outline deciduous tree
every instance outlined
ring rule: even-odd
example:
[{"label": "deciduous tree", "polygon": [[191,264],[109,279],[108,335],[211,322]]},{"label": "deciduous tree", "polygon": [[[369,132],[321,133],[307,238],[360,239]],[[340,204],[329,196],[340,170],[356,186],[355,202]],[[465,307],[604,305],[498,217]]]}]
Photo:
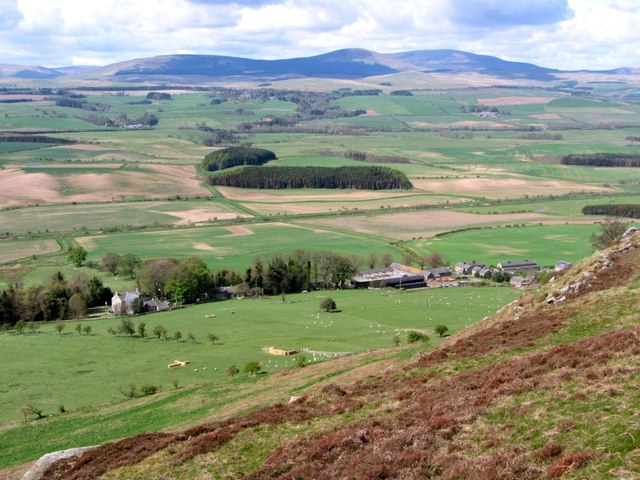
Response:
[{"label": "deciduous tree", "polygon": [[449,329],[447,326],[443,325],[436,325],[434,328],[434,332],[438,334],[442,338]]},{"label": "deciduous tree", "polygon": [[121,256],[118,253],[109,252],[102,258],[101,263],[103,270],[109,273],[114,276],[118,273],[118,269]]},{"label": "deciduous tree", "polygon": [[87,250],[79,245],[70,250],[68,256],[69,261],[76,267],[80,267],[85,261],[87,257]]},{"label": "deciduous tree", "polygon": [[251,361],[244,365],[244,367],[243,372],[252,375],[250,376],[254,376],[261,371],[262,368],[260,362],[256,361]]}]

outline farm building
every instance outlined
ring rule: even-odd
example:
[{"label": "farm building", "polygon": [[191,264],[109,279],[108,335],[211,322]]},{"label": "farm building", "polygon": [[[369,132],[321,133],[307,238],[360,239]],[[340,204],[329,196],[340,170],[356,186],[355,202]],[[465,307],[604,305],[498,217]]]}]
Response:
[{"label": "farm building", "polygon": [[436,280],[451,276],[453,272],[449,267],[441,267],[437,268],[433,268],[421,271],[425,278],[426,279],[431,279]]},{"label": "farm building", "polygon": [[132,315],[134,312],[134,303],[139,300],[141,295],[138,289],[134,292],[124,292],[120,293],[116,291],[111,300],[111,309],[115,314],[122,315]]},{"label": "farm building", "polygon": [[509,273],[513,275],[518,271],[538,271],[540,268],[535,260],[524,259],[519,261],[507,261],[498,263],[497,266],[499,270]]},{"label": "farm building", "polygon": [[494,272],[490,269],[485,267],[486,268],[481,268],[476,272],[474,272],[473,276],[477,276],[476,277],[488,279],[492,277],[493,273]]},{"label": "farm building", "polygon": [[456,264],[454,269],[456,274],[465,275],[471,275],[471,270],[475,267],[485,268],[486,264],[481,261],[472,260],[468,262],[460,262]]},{"label": "farm building", "polygon": [[151,299],[146,301],[145,300],[144,305],[145,311],[151,312],[155,312],[169,310],[170,306],[169,302],[161,300],[154,298]]},{"label": "farm building", "polygon": [[142,309],[147,312],[153,312],[164,311],[170,309],[170,305],[169,302],[153,298],[144,297],[137,288],[135,292],[116,292],[111,299],[111,310],[118,315],[130,315],[134,314],[136,310],[135,305],[138,301],[142,302]]},{"label": "farm building", "polygon": [[234,290],[232,286],[224,286],[220,287],[217,287],[208,291],[204,296],[204,300],[227,300],[233,297],[234,293]]},{"label": "farm building", "polygon": [[396,263],[392,263],[389,267],[378,269],[371,269],[359,271],[351,280],[355,288],[365,288],[385,286],[405,289],[425,287],[427,278],[429,274],[427,271],[420,270],[412,267]]}]

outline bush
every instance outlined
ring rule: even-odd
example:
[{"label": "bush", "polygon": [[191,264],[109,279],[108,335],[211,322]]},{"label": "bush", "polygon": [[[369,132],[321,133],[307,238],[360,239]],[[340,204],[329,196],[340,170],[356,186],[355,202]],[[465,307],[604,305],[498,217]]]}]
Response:
[{"label": "bush", "polygon": [[421,342],[425,342],[429,340],[429,339],[428,335],[415,331],[410,331],[408,332],[407,333],[407,343],[415,343],[421,341]]},{"label": "bush", "polygon": [[134,398],[138,396],[137,393],[136,385],[132,383],[127,386],[120,389],[120,391],[125,397],[130,398]]},{"label": "bush", "polygon": [[232,378],[239,373],[239,369],[235,366],[237,365],[230,365],[226,370],[227,375],[231,376]]},{"label": "bush", "polygon": [[261,371],[261,367],[260,362],[256,361],[249,361],[245,366],[243,370],[243,372],[251,375],[254,376]]},{"label": "bush", "polygon": [[42,412],[42,409],[33,405],[27,405],[20,408],[20,412],[23,416],[24,421],[26,422],[29,415],[35,415],[37,420],[38,419],[44,418],[44,416]]},{"label": "bush", "polygon": [[434,332],[438,334],[441,337],[443,337],[448,330],[449,330],[447,326],[443,325],[436,325],[434,328]]},{"label": "bush", "polygon": [[160,391],[160,387],[157,385],[149,384],[145,384],[140,387],[140,392],[143,396],[147,396],[152,395]]},{"label": "bush", "polygon": [[300,368],[305,367],[306,365],[306,359],[305,355],[299,354],[301,355],[297,355],[294,360],[296,366]]},{"label": "bush", "polygon": [[324,310],[325,312],[329,312],[336,309],[336,305],[335,301],[331,298],[329,297],[325,297],[327,298],[323,298],[320,302],[320,309]]}]

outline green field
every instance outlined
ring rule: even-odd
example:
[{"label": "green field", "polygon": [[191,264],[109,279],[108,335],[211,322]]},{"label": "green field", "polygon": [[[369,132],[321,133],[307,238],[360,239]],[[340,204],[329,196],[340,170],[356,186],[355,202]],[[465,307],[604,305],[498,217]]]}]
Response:
[{"label": "green field", "polygon": [[5,239],[0,241],[0,264],[3,263],[11,262],[33,256],[54,253],[60,251],[60,246],[55,240],[49,239],[27,240],[22,240],[14,241]]},{"label": "green field", "polygon": [[[431,329],[438,324],[446,324],[453,333],[494,312],[517,297],[519,293],[509,288],[488,287],[440,288],[402,292],[394,290],[323,292],[288,295],[284,304],[279,296],[258,300],[229,300],[133,318],[134,324],[144,321],[149,335],[155,325],[164,325],[172,338],[175,331],[182,331],[183,341],[113,336],[106,331],[120,324],[119,318],[65,322],[62,335],[58,335],[51,324],[42,326],[38,333],[0,333],[0,347],[3,353],[3,367],[0,373],[3,403],[0,423],[19,421],[18,407],[25,404],[36,404],[51,414],[62,404],[69,411],[124,400],[119,388],[131,384],[154,383],[169,391],[173,379],[178,378],[182,386],[202,382],[221,382],[226,379],[225,370],[231,363],[241,367],[250,360],[259,360],[268,372],[292,366],[293,358],[268,355],[262,348],[271,346],[290,349],[308,349],[327,354],[306,354],[310,362],[330,359],[333,355],[391,346],[393,336],[398,334],[405,344],[405,330],[416,329],[431,334],[432,342],[437,340]],[[319,310],[320,299],[328,295],[335,299],[339,312],[325,313]],[[92,326],[91,335],[78,335],[73,329],[79,323]],[[179,369],[166,368],[175,359],[191,361],[190,367]],[[212,345],[206,337],[209,332],[220,337],[219,344]],[[186,340],[189,331],[197,338],[195,344]]]},{"label": "green field", "polygon": [[[405,254],[440,253],[450,264],[475,258],[489,263],[528,258],[550,267],[560,258],[574,263],[593,251],[588,238],[600,227],[579,223],[599,220],[580,214],[585,205],[604,203],[640,203],[640,169],[561,166],[562,155],[601,152],[640,153],[640,104],[618,100],[638,85],[623,83],[594,83],[591,97],[577,97],[557,88],[561,81],[525,86],[522,79],[507,88],[446,76],[409,73],[356,80],[300,79],[274,82],[274,87],[329,92],[341,88],[382,88],[379,96],[349,96],[319,104],[327,119],[303,110],[305,105],[275,99],[258,100],[251,90],[214,106],[206,91],[172,93],[172,100],[132,105],[147,98],[141,91],[90,93],[85,100],[102,106],[96,116],[136,118],[152,112],[159,121],[152,129],[109,128],[82,109],[56,106],[52,100],[3,105],[0,132],[47,131],[46,135],[79,141],[77,145],[0,142],[0,220],[0,264],[0,290],[15,282],[31,289],[61,271],[68,280],[79,273],[96,276],[115,291],[135,288],[135,280],[111,276],[94,268],[107,252],[138,254],[143,259],[200,256],[213,271],[225,268],[244,273],[258,255],[267,260],[299,249],[332,251],[352,258],[389,253],[399,262]],[[80,322],[91,327],[91,335],[78,335],[73,329],[80,321],[67,321],[61,336],[51,323],[39,326],[38,333],[0,332],[3,367],[0,371],[0,468],[29,461],[52,450],[107,441],[143,431],[172,429],[223,416],[220,411],[230,397],[249,397],[294,363],[292,358],[269,356],[263,349],[271,346],[320,352],[306,354],[308,361],[317,364],[343,354],[391,347],[393,337],[413,328],[430,334],[434,344],[433,326],[445,323],[452,334],[496,311],[520,295],[508,287],[468,287],[399,292],[394,290],[313,292],[254,300],[232,300],[133,318],[134,323],[145,321],[147,332],[162,323],[171,337],[180,330],[183,341],[113,336],[106,331],[121,322],[112,315]],[[403,171],[416,187],[405,191],[263,190],[208,187],[196,173],[203,157],[216,148],[203,145],[209,129],[229,129],[241,144],[270,149],[279,157],[269,165],[312,166],[371,165],[344,158],[344,152],[357,151],[380,157],[406,157],[410,162],[385,165]],[[300,114],[299,124],[271,132],[237,131],[241,123]],[[230,364],[243,365],[258,359],[267,372],[265,383],[242,375],[233,381],[224,374]],[[130,384],[160,384],[163,393],[151,398],[127,400],[120,391]],[[87,248],[89,265],[73,267],[65,252],[77,242]],[[19,407],[30,404],[40,407],[49,418],[22,424]],[[468,106],[495,101],[499,117],[482,118],[469,112]],[[327,295],[336,300],[339,313],[319,312],[320,299]],[[365,115],[330,118],[331,107],[369,112]],[[166,366],[175,359],[191,361],[190,367],[170,370]],[[414,89],[413,97],[388,94],[396,89]],[[499,219],[490,214],[535,213]],[[206,338],[210,332],[221,338],[214,346]],[[403,355],[403,349],[392,349],[383,355]],[[431,205],[440,204],[430,224]],[[430,235],[457,229],[461,230],[434,238]],[[6,165],[26,165],[30,168],[8,169]],[[62,404],[70,415],[57,413]],[[197,341],[185,340],[190,331]],[[174,379],[182,388],[173,390]]]},{"label": "green field", "polygon": [[0,210],[0,224],[3,230],[20,235],[30,232],[68,232],[85,229],[96,230],[117,227],[125,229],[129,226],[152,226],[156,224],[170,225],[188,222],[184,217],[193,211],[201,213],[205,220],[209,218],[222,218],[244,213],[235,209],[229,203],[212,200],[202,201],[194,200],[192,201],[154,201],[42,206]]},{"label": "green field", "polygon": [[600,229],[598,225],[555,225],[475,229],[428,239],[420,239],[407,242],[408,247],[422,254],[435,251],[454,262],[475,259],[481,260],[490,265],[495,265],[502,261],[522,259],[526,258],[536,260],[541,266],[553,266],[560,259],[571,262],[575,262],[594,252],[589,240],[590,235]]},{"label": "green field", "polygon": [[136,232],[87,237],[79,240],[88,248],[90,260],[99,261],[107,252],[133,253],[143,258],[173,257],[180,258],[199,255],[212,269],[229,268],[240,272],[249,267],[256,256],[264,256],[287,255],[297,249],[336,251],[346,255],[367,255],[372,252],[380,255],[386,252],[395,253],[386,240],[367,236],[281,224],[253,224],[239,227],[243,229],[237,233],[224,227],[203,227],[153,232]]}]

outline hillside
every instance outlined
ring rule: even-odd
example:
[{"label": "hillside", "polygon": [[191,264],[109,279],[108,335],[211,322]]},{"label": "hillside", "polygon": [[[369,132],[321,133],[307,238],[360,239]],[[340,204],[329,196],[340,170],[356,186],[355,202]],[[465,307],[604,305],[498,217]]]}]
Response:
[{"label": "hillside", "polygon": [[183,76],[190,75],[209,77],[238,77],[274,79],[304,77],[356,78],[410,71],[429,72],[451,72],[456,73],[473,72],[507,78],[524,78],[540,80],[552,80],[553,70],[530,64],[505,61],[495,57],[480,55],[454,50],[428,50],[387,54],[382,54],[362,49],[345,49],[311,57],[271,60],[257,60],[235,57],[208,55],[170,55],[132,61],[111,65],[96,73],[110,74],[119,79],[139,78],[163,75]]},{"label": "hillside", "polygon": [[[39,478],[77,479],[298,478],[441,478],[445,479],[636,478],[640,467],[638,452],[639,405],[637,394],[640,353],[638,317],[640,273],[640,235],[634,228],[609,248],[583,260],[539,290],[529,293],[486,320],[405,362],[370,362],[364,377],[348,382],[334,375],[326,375],[301,397],[177,432],[149,433],[100,446],[50,466]],[[315,366],[280,375],[284,385],[290,375],[320,376]]]},{"label": "hillside", "polygon": [[362,49],[353,48],[335,51],[315,56],[284,59],[264,60],[215,55],[166,55],[124,61],[102,67],[61,68],[51,69],[40,67],[0,66],[0,77],[31,78],[47,78],[60,77],[132,82],[159,82],[164,80],[181,83],[214,79],[232,78],[274,80],[315,77],[320,78],[353,79],[404,72],[447,73],[459,74],[474,73],[509,79],[524,79],[544,81],[557,80],[554,74],[557,70],[526,63],[506,61],[496,57],[454,50],[424,50],[384,54]]}]

